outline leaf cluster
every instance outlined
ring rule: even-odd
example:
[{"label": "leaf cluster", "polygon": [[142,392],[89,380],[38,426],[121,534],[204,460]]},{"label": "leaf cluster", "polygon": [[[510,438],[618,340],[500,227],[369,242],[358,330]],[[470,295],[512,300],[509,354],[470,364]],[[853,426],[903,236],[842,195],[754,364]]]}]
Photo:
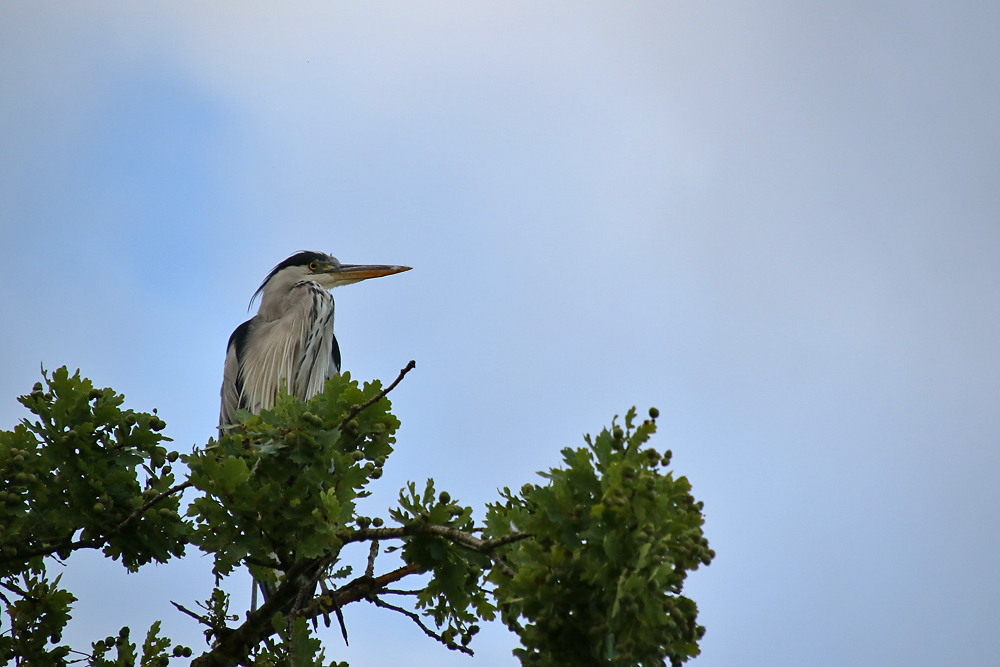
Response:
[{"label": "leaf cluster", "polygon": [[11,431],[0,432],[0,577],[18,571],[25,558],[40,568],[41,556],[53,553],[64,559],[76,548],[101,546],[105,555],[121,561],[130,572],[151,561],[163,562],[183,554],[188,528],[178,515],[179,497],[166,497],[136,516],[132,516],[175,483],[171,463],[179,456],[160,444],[170,439],[159,433],[166,425],[157,415],[120,409],[125,397],[109,388],[97,389],[77,372],[71,377],[65,366],[44,377],[47,389],[37,382],[31,393],[18,399],[37,419],[24,419]]},{"label": "leaf cluster", "polygon": [[183,554],[188,540],[188,526],[178,514],[180,496],[169,491],[174,481],[171,465],[179,456],[161,444],[170,440],[160,433],[166,425],[157,415],[120,409],[125,397],[109,388],[96,389],[90,381],[61,367],[50,375],[43,370],[44,385],[37,382],[30,393],[18,399],[35,417],[22,420],[12,431],[0,431],[0,593],[10,627],[0,637],[0,664],[14,658],[16,664],[64,665],[71,649],[58,645],[75,597],[46,576],[46,556],[65,560],[78,549],[95,547],[133,572],[150,561],[162,562]]},{"label": "leaf cluster", "polygon": [[503,622],[520,635],[524,648],[515,651],[523,665],[661,665],[668,659],[675,667],[696,654],[704,629],[696,623],[696,603],[679,594],[688,571],[710,563],[714,555],[702,533],[702,505],[691,497],[689,481],[658,468],[669,464],[670,454],[642,448],[655,430],[655,408],[650,411],[652,418],[635,425],[635,408],[626,413],[624,430],[614,421],[584,448],[563,449],[564,466],[541,474],[550,481],[545,485],[527,484],[517,493],[504,489],[504,502],[489,506],[487,535],[501,536],[514,528],[534,536],[499,550],[516,574],[512,577],[492,575]]},{"label": "leaf cluster", "polygon": [[485,587],[485,576],[493,564],[489,554],[471,550],[456,534],[471,535],[476,528],[472,516],[472,507],[458,505],[446,490],[436,494],[433,479],[428,479],[422,494],[412,482],[400,492],[399,507],[390,511],[391,517],[402,526],[409,528],[435,526],[447,529],[436,533],[420,533],[404,538],[402,553],[404,561],[432,574],[431,578],[417,594],[416,606],[432,619],[438,628],[444,628],[439,640],[453,650],[463,650],[480,630],[479,621],[493,620],[496,610]]},{"label": "leaf cluster", "polygon": [[275,584],[275,570],[286,572],[302,560],[336,559],[356,517],[356,500],[368,495],[365,486],[382,475],[382,467],[391,452],[399,422],[389,411],[390,401],[385,397],[344,422],[352,407],[363,404],[381,391],[381,382],[366,383],[362,387],[346,373],[327,380],[324,392],[304,404],[282,391],[273,408],[254,415],[241,410],[241,427],[185,457],[193,486],[203,493],[187,509],[195,524],[193,541],[214,557],[214,573],[220,577],[228,574],[239,564],[247,563],[257,580]]}]

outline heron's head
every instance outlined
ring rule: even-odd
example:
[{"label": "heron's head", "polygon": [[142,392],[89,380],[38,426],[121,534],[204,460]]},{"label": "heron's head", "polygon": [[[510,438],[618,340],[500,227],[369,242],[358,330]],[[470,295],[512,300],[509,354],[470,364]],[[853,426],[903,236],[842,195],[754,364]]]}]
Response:
[{"label": "heron's head", "polygon": [[313,281],[328,289],[357,282],[371,278],[394,274],[409,270],[412,267],[393,265],[361,265],[343,264],[333,256],[324,253],[309,251],[301,251],[289,257],[273,268],[251,299],[251,304],[258,295],[272,291],[286,291],[303,281]]}]

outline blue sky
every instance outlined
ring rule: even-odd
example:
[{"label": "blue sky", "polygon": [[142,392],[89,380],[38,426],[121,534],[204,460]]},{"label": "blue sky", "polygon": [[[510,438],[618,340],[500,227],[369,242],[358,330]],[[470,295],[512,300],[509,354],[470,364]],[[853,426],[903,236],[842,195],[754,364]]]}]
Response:
[{"label": "blue sky", "polygon": [[[432,477],[461,501],[479,506],[557,462],[559,453],[634,404],[662,411],[656,447],[673,449],[676,473],[687,475],[706,506],[706,532],[719,557],[688,582],[708,631],[695,665],[983,665],[1000,663],[997,562],[1000,550],[1000,187],[1000,6],[986,2],[406,2],[0,2],[0,427],[9,428],[25,414],[14,399],[38,380],[38,369],[66,364],[126,394],[128,407],[159,410],[180,450],[205,442],[214,431],[225,344],[262,277],[296,249],[329,251],[347,263],[406,263],[409,273],[334,291],[344,366],[357,377],[391,379],[411,357],[418,367],[392,395],[403,429],[370,511],[385,510],[405,480]],[[136,633],[160,617],[172,635],[200,648],[200,631],[166,602],[192,603],[211,583],[209,559],[196,555],[131,577],[89,555],[74,556],[65,578],[83,598],[67,638],[91,641],[130,623]],[[328,654],[365,665],[513,665],[513,639],[498,625],[477,636],[475,659],[447,652],[407,622],[355,604],[346,611],[352,646],[331,635]],[[234,599],[246,599],[250,586],[231,581]]]}]

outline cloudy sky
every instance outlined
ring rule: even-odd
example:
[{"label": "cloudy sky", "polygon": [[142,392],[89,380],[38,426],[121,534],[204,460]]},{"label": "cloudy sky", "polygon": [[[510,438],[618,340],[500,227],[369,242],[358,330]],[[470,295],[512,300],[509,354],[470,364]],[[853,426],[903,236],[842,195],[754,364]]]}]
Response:
[{"label": "cloudy sky", "polygon": [[[337,290],[337,331],[347,368],[357,377],[390,379],[412,358],[418,367],[391,396],[403,424],[396,452],[371,501],[371,514],[386,509],[405,480],[428,478],[477,507],[558,462],[558,452],[633,405],[661,409],[657,448],[668,448],[706,507],[706,533],[719,557],[688,581],[707,633],[696,665],[1000,665],[1000,486],[1000,3],[968,0],[817,3],[719,0],[639,2],[131,2],[0,0],[0,429],[26,415],[15,400],[47,369],[65,364],[126,394],[128,407],[159,410],[180,450],[204,443],[215,428],[225,342],[271,266],[300,248],[331,252],[345,262],[410,264],[408,273]],[[64,579],[82,599],[67,638],[81,646],[129,623],[137,634],[159,617],[172,636],[200,649],[200,630],[166,602],[194,603],[211,585],[209,559],[198,555],[130,577],[90,555],[75,555]],[[436,646],[408,621],[355,604],[346,610],[351,647],[330,634],[328,654],[353,665],[514,665],[514,639],[497,623],[476,638],[474,660]],[[240,578],[227,586],[245,604],[250,585]]]}]

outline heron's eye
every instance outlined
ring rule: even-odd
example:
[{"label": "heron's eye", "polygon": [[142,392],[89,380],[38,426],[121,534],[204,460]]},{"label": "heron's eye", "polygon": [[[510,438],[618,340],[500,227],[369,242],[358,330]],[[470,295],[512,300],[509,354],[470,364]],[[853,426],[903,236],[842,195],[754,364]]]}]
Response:
[{"label": "heron's eye", "polygon": [[318,266],[317,262],[314,261],[309,264],[309,269],[313,271],[317,270]]}]

